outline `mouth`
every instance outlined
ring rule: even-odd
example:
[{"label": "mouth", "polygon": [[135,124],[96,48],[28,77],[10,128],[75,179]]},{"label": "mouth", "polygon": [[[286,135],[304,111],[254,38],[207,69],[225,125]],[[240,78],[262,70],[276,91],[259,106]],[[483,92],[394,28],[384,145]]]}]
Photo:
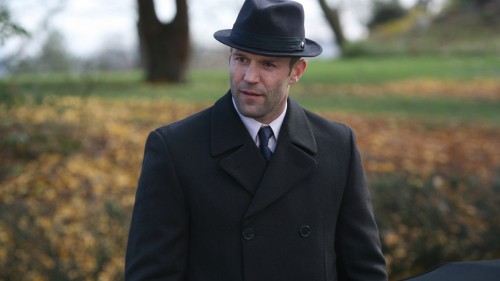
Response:
[{"label": "mouth", "polygon": [[255,97],[262,96],[262,95],[256,92],[252,91],[244,90],[240,90],[240,92],[246,96],[250,96]]}]

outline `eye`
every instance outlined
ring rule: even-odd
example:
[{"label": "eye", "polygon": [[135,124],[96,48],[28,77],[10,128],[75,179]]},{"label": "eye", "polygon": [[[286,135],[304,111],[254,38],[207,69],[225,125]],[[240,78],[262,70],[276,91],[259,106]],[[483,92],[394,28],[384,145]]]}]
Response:
[{"label": "eye", "polygon": [[269,68],[275,68],[276,66],[276,65],[270,62],[264,62],[262,63],[264,67]]},{"label": "eye", "polygon": [[240,56],[235,56],[234,59],[236,61],[242,63],[246,62],[248,60],[244,57]]}]

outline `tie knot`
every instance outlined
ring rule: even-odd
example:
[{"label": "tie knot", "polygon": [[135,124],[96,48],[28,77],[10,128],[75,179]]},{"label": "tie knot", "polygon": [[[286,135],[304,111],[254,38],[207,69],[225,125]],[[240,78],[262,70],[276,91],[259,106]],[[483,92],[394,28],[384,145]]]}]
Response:
[{"label": "tie knot", "polygon": [[273,134],[272,128],[269,126],[262,126],[259,131],[258,133],[261,146],[267,146],[269,141],[269,140]]}]

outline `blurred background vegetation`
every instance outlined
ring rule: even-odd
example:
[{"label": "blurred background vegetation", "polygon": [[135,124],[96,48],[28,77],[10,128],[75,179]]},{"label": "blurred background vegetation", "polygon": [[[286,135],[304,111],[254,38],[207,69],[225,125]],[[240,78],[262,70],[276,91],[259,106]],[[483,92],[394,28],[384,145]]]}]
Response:
[{"label": "blurred background vegetation", "polygon": [[[354,128],[368,176],[385,256],[388,260],[391,280],[397,280],[419,273],[443,262],[500,258],[500,113],[500,2],[493,0],[448,0],[437,11],[432,8],[436,1],[417,1],[410,7],[390,1],[370,1],[370,15],[364,21],[370,34],[362,40],[350,41],[341,33],[347,28],[338,18],[343,14],[343,2],[319,1],[331,27],[339,52],[337,57],[311,60],[306,75],[290,94],[306,107],[329,119],[345,123]],[[0,95],[0,280],[122,280],[126,240],[145,139],[150,130],[189,115],[210,105],[228,89],[226,50],[205,50],[186,39],[182,55],[188,49],[186,60],[159,59],[146,62],[145,40],[133,53],[112,42],[93,55],[83,59],[72,54],[62,34],[47,24],[44,39],[37,53],[24,53],[22,48],[4,56],[1,62]],[[6,2],[0,2],[0,45],[16,38],[26,38],[27,42],[38,34],[26,29],[12,14]],[[176,62],[171,71],[150,73],[154,61]],[[178,47],[158,53],[177,54]],[[145,17],[155,17],[154,6]],[[56,4],[45,20],[58,11]],[[164,27],[171,23],[156,22]],[[179,6],[187,1],[176,0]]]}]

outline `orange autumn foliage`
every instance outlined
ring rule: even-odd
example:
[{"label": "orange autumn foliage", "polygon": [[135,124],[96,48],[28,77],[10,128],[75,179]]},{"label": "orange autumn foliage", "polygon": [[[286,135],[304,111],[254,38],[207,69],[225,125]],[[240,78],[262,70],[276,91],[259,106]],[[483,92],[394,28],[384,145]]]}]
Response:
[{"label": "orange autumn foliage", "polygon": [[[42,102],[29,101],[11,108],[0,105],[0,280],[122,280],[125,250],[130,216],[146,138],[149,131],[159,126],[184,117],[207,106],[168,100],[109,100],[96,98],[59,97],[45,97]],[[326,118],[346,123],[354,128],[373,192],[375,208],[379,213],[381,236],[391,270],[398,277],[411,273],[410,267],[420,270],[418,253],[412,252],[412,246],[424,237],[427,244],[422,249],[447,249],[448,241],[459,243],[449,237],[450,233],[460,234],[465,225],[479,230],[466,237],[479,243],[478,235],[486,235],[493,227],[477,213],[483,211],[473,204],[479,200],[486,204],[500,196],[489,187],[498,187],[499,149],[500,131],[493,125],[444,123],[439,125],[417,120],[318,112]],[[440,218],[452,222],[445,232],[434,232],[432,246],[425,236],[429,229],[412,225],[408,218],[416,210],[421,213],[415,217],[423,218],[427,211],[441,210]],[[404,211],[393,203],[402,199],[425,207]],[[491,198],[476,197],[487,194],[487,190],[470,195],[471,177],[477,186],[489,188]]]}]

